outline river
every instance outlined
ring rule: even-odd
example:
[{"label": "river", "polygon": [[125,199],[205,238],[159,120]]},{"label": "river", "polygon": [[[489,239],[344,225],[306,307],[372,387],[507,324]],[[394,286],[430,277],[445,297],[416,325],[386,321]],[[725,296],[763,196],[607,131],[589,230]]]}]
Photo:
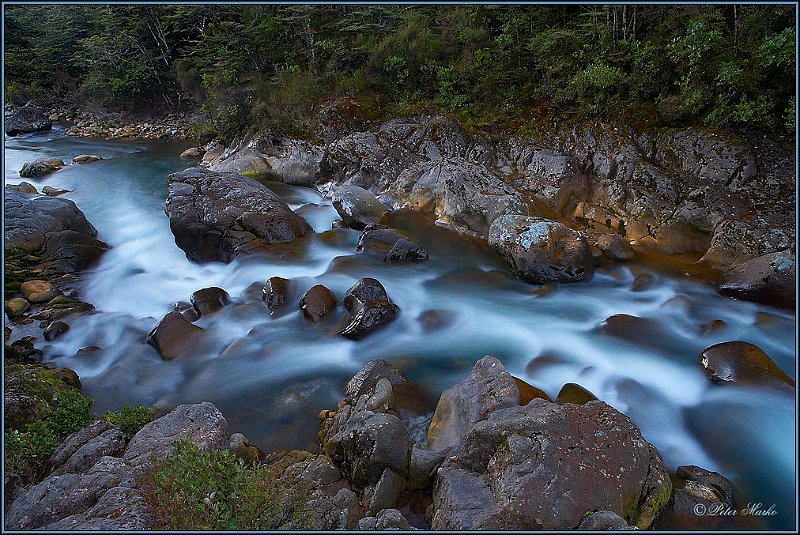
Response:
[{"label": "river", "polygon": [[[69,161],[79,153],[101,154],[102,162],[69,166],[41,179],[25,179],[41,189],[45,185],[72,190],[63,197],[74,200],[112,249],[84,276],[79,289],[83,299],[95,305],[97,313],[67,319],[72,328],[55,342],[39,342],[47,361],[76,369],[97,413],[127,404],[157,404],[164,412],[179,404],[209,400],[222,410],[232,427],[267,452],[285,448],[316,448],[317,416],[321,409],[335,409],[343,383],[368,360],[381,357],[395,364],[430,394],[433,406],[441,391],[465,377],[476,360],[487,354],[497,356],[511,373],[555,396],[563,383],[576,381],[635,421],[646,438],[658,448],[669,470],[686,463],[717,471],[735,482],[742,501],[774,505],[779,514],[766,519],[770,529],[793,529],[795,521],[795,398],[760,388],[710,385],[696,361],[706,346],[726,340],[744,340],[760,346],[789,375],[795,379],[795,317],[791,312],[720,297],[711,286],[636,262],[598,270],[589,282],[563,285],[546,296],[529,295],[534,287],[513,278],[504,262],[481,241],[464,238],[433,225],[427,217],[403,213],[393,216],[393,224],[407,231],[430,255],[430,261],[411,265],[387,265],[354,252],[360,232],[344,229],[312,236],[297,252],[298,258],[282,262],[255,257],[223,263],[193,264],[175,244],[164,209],[167,175],[190,164],[177,158],[186,143],[87,140],[65,136],[61,125],[52,131],[5,140],[5,183],[20,183],[18,172],[24,162],[47,156]],[[183,360],[163,361],[145,341],[147,334],[176,301],[187,301],[195,289],[222,286],[237,303],[197,322],[214,334],[215,348]],[[361,277],[377,277],[402,312],[396,322],[358,342],[335,335],[343,293]],[[304,321],[299,309],[273,320],[260,300],[261,285],[272,275],[296,279],[303,290],[319,283],[328,286],[340,300],[337,316],[319,325]],[[321,234],[338,217],[330,202],[309,188],[279,186],[276,191]],[[649,320],[612,329],[604,328],[606,317],[621,313]],[[629,288],[634,277],[646,271],[656,277],[652,287],[636,293]],[[418,317],[430,309],[445,325],[430,331]],[[725,320],[727,328],[709,336],[701,335],[702,326],[715,319]]]}]

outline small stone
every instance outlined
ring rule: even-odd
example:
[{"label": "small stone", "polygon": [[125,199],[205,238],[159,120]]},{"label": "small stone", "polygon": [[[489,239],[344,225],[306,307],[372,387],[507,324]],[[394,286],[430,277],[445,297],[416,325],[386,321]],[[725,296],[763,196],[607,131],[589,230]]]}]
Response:
[{"label": "small stone", "polygon": [[217,287],[209,287],[194,292],[189,300],[200,317],[211,314],[221,309],[232,302],[230,296],[224,289]]},{"label": "small stone", "polygon": [[192,147],[187,149],[180,154],[180,159],[202,159],[205,154],[205,150],[199,147]]},{"label": "small stone", "polygon": [[245,463],[250,464],[262,460],[265,456],[263,452],[257,447],[251,444],[249,440],[241,433],[233,433],[230,438],[228,449],[234,452],[235,455],[245,461]]},{"label": "small stone", "polygon": [[73,163],[89,163],[101,160],[103,159],[101,155],[85,154],[81,154],[73,158]]},{"label": "small stone", "polygon": [[58,291],[48,282],[43,280],[31,280],[25,282],[20,286],[20,290],[26,300],[32,303],[43,303],[49,301],[58,295]]},{"label": "small stone", "polygon": [[43,193],[49,196],[56,196],[72,191],[70,190],[55,188],[50,186],[46,186],[42,189],[42,193]]},{"label": "small stone", "polygon": [[272,277],[266,281],[263,289],[262,300],[266,303],[271,314],[274,316],[278,309],[287,302],[294,291],[295,287],[295,283],[291,280],[280,277]]},{"label": "small stone", "polygon": [[326,316],[336,308],[337,302],[336,298],[330,290],[322,285],[315,285],[304,294],[299,303],[300,308],[303,312],[304,317],[315,322],[321,321]]}]

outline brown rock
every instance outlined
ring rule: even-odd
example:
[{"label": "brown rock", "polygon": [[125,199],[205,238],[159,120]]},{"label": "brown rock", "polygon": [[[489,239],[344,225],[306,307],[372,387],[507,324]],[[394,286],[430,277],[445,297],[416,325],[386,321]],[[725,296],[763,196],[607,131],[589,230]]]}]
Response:
[{"label": "brown rock", "polygon": [[9,317],[9,318],[13,319],[22,315],[28,310],[30,309],[30,303],[26,299],[15,297],[5,302],[5,310]]},{"label": "brown rock", "polygon": [[299,303],[300,308],[303,312],[303,316],[315,322],[320,321],[336,308],[337,302],[336,298],[330,290],[322,285],[315,285],[304,294]]},{"label": "brown rock", "polygon": [[49,282],[42,280],[31,280],[25,282],[20,286],[20,290],[26,300],[32,303],[43,303],[49,301],[58,295],[58,291]]},{"label": "brown rock", "polygon": [[733,341],[717,344],[709,347],[702,352],[699,358],[699,363],[705,372],[709,380],[716,383],[730,383],[760,385],[787,391],[794,392],[795,386],[795,381],[782,371],[763,350],[753,344],[741,341]]},{"label": "brown rock", "polygon": [[582,405],[591,401],[597,400],[596,396],[583,387],[575,383],[566,383],[559,392],[557,396],[557,404],[564,405],[568,403]]},{"label": "brown rock", "polygon": [[512,378],[515,382],[520,394],[520,405],[527,405],[531,400],[539,398],[550,402],[552,401],[548,395],[543,391],[531,385],[519,378],[512,376]]}]

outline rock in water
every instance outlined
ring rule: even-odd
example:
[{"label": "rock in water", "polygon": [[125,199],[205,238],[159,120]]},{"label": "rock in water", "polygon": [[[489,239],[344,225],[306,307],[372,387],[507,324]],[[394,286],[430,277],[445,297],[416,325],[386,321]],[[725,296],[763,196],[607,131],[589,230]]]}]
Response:
[{"label": "rock in water", "polygon": [[360,187],[351,185],[338,188],[332,195],[332,203],[337,212],[347,226],[357,230],[363,230],[367,225],[380,223],[381,218],[387,213],[386,209],[372,193]]},{"label": "rock in water", "polygon": [[295,289],[295,285],[294,281],[280,277],[272,277],[267,280],[264,286],[262,293],[262,299],[267,305],[271,315],[275,315],[278,309],[284,305],[289,300]]},{"label": "rock in water", "polygon": [[49,196],[57,196],[70,191],[70,190],[55,188],[50,186],[46,186],[42,189],[42,193],[43,193]]},{"label": "rock in water", "polygon": [[344,297],[344,306],[351,315],[349,323],[338,333],[348,338],[359,339],[375,329],[395,319],[399,313],[399,307],[391,302],[382,284],[374,278],[363,278],[347,291]]},{"label": "rock in water", "polygon": [[336,297],[329,289],[322,285],[315,285],[304,294],[299,303],[300,308],[303,312],[303,316],[315,322],[320,321],[336,308],[337,302]]},{"label": "rock in water", "polygon": [[221,309],[232,302],[229,294],[224,289],[216,287],[209,287],[197,291],[193,293],[190,299],[192,305],[199,316],[203,316],[211,314]]},{"label": "rock in water", "polygon": [[47,116],[44,108],[34,106],[29,104],[14,111],[10,117],[6,118],[5,123],[5,131],[8,136],[16,136],[20,134],[44,131],[49,131],[52,127],[52,123]]},{"label": "rock in water", "polygon": [[43,176],[53,172],[65,166],[65,164],[62,160],[54,158],[41,158],[30,162],[25,163],[19,173],[20,177],[34,178]]},{"label": "rock in water", "polygon": [[72,161],[75,163],[89,163],[99,161],[103,159],[101,155],[86,154],[82,154],[74,157]]},{"label": "rock in water", "polygon": [[11,190],[26,194],[33,195],[40,194],[36,187],[31,184],[24,181],[17,185],[8,184],[4,187],[8,190]]},{"label": "rock in water", "polygon": [[71,200],[43,196],[33,197],[12,191],[6,191],[5,198],[5,252],[16,249],[24,254],[37,257],[36,267],[45,275],[51,275],[69,273],[89,266],[95,261],[108,249],[108,245],[96,239],[97,232]]},{"label": "rock in water", "polygon": [[796,275],[795,259],[791,251],[786,250],[761,256],[738,265],[729,271],[723,274],[718,290],[722,295],[789,309],[795,309],[796,295],[795,289]]},{"label": "rock in water", "polygon": [[49,301],[58,295],[58,290],[45,280],[31,280],[25,282],[20,285],[20,291],[25,299],[32,303],[43,303]]},{"label": "rock in water", "polygon": [[361,236],[357,248],[357,252],[365,252],[382,258],[384,262],[391,263],[420,262],[428,259],[428,252],[410,241],[408,237],[399,231],[388,228],[377,228],[368,225]]},{"label": "rock in water", "polygon": [[304,219],[293,212],[280,197],[265,186],[251,179],[232,172],[216,172],[199,168],[191,168],[170,175],[165,211],[170,220],[170,227],[175,237],[176,243],[186,254],[189,259],[196,262],[217,261],[230,262],[238,253],[240,247],[246,245],[250,248],[268,247],[271,243],[290,241],[305,236],[312,229]]},{"label": "rock in water", "polygon": [[180,154],[180,159],[188,159],[190,160],[195,159],[197,160],[202,159],[206,152],[203,148],[199,147],[192,147],[187,149]]},{"label": "rock in water", "polygon": [[733,341],[717,344],[709,347],[702,352],[699,358],[699,363],[705,372],[709,380],[716,383],[734,383],[760,385],[794,392],[795,382],[775,364],[769,356],[755,344],[739,341]]},{"label": "rock in water", "polygon": [[198,345],[202,345],[205,341],[206,330],[196,326],[185,319],[181,312],[173,311],[166,315],[148,335],[147,342],[157,350],[163,359],[169,360],[197,353]]},{"label": "rock in water", "polygon": [[593,259],[590,248],[585,238],[579,233],[557,222],[541,218],[515,215],[506,215],[495,220],[489,231],[489,243],[509,264],[517,275],[525,281],[542,284],[550,282],[573,282],[585,280],[591,276],[593,268]]}]

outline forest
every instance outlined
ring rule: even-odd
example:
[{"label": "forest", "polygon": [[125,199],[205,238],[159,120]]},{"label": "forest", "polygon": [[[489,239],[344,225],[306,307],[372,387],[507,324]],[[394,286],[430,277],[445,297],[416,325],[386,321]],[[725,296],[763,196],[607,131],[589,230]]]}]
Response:
[{"label": "forest", "polygon": [[5,6],[5,100],[18,106],[28,101],[131,113],[192,112],[198,117],[197,129],[225,136],[248,130],[274,128],[298,135],[308,132],[316,104],[333,97],[348,96],[359,102],[359,112],[367,119],[425,111],[449,114],[468,129],[530,128],[543,119],[595,117],[634,126],[705,126],[762,131],[775,137],[793,141],[795,126],[795,12],[791,5],[561,5],[463,5],[444,8],[432,5],[64,5]]}]

